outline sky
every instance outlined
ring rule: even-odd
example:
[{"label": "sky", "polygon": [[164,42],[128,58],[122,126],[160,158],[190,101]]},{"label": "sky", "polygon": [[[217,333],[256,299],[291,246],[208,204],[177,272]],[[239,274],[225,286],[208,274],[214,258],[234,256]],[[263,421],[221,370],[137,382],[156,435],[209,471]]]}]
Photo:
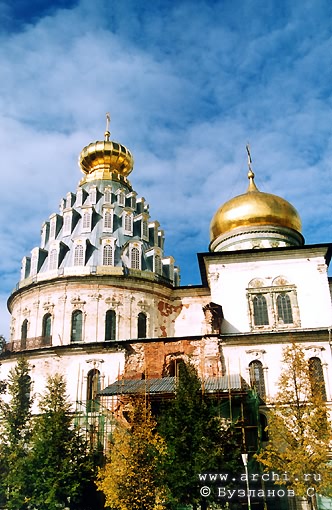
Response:
[{"label": "sky", "polygon": [[9,323],[6,300],[19,279],[22,258],[40,243],[40,226],[57,208],[68,191],[75,191],[82,176],[76,162],[83,147],[104,136],[106,111],[111,113],[111,139],[123,143],[134,154],[135,166],[130,178],[133,188],[150,203],[151,220],[158,220],[165,233],[165,254],[174,256],[181,270],[182,284],[201,284],[196,253],[208,251],[210,222],[219,205],[247,189],[247,156],[245,146],[250,143],[255,180],[259,190],[279,195],[291,202],[300,213],[306,244],[332,242],[331,203],[332,179],[331,97],[332,7],[330,0],[111,0],[46,1],[41,0],[0,0],[0,142],[2,186],[0,236],[2,255],[0,262],[0,333],[8,335]]}]

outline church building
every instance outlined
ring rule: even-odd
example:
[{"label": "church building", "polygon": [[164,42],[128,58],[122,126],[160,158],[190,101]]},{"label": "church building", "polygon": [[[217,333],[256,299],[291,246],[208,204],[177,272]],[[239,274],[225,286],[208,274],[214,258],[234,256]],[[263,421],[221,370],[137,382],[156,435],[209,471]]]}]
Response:
[{"label": "church building", "polygon": [[1,378],[5,379],[20,355],[24,355],[30,362],[34,393],[43,393],[47,376],[59,371],[66,377],[68,394],[77,412],[92,412],[91,402],[105,398],[105,407],[115,397],[144,389],[156,397],[173,393],[179,363],[190,360],[196,367],[206,390],[227,395],[245,394],[248,388],[255,388],[259,397],[262,424],[266,418],[266,405],[275,393],[280,370],[283,347],[295,341],[304,347],[311,369],[324,385],[327,403],[331,406],[332,390],[331,287],[327,272],[331,256],[331,244],[306,245],[302,236],[300,216],[293,206],[283,198],[258,190],[249,155],[248,180],[243,173],[243,193],[220,206],[211,221],[209,248],[198,256],[202,282],[192,286],[180,286],[180,272],[173,257],[164,251],[164,232],[156,219],[151,218],[148,202],[133,189],[128,178],[133,168],[133,156],[125,146],[110,139],[108,127],[103,140],[91,143],[80,152],[79,163],[83,176],[75,191],[69,191],[61,201],[59,212],[52,213],[42,225],[40,244],[23,258],[20,280],[7,301],[11,317],[10,338],[1,355]]}]

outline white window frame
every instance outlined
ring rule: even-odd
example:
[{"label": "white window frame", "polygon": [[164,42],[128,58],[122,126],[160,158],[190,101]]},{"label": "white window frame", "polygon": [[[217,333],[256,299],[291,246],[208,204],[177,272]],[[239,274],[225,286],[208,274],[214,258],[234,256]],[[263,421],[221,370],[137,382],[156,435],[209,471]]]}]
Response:
[{"label": "white window frame", "polygon": [[129,254],[130,268],[133,269],[141,270],[142,264],[142,249],[140,244],[138,243],[131,243],[129,249]]},{"label": "white window frame", "polygon": [[72,219],[73,215],[72,211],[68,211],[64,213],[63,218],[63,236],[66,236],[71,234],[72,232]]},{"label": "white window frame", "polygon": [[[114,211],[112,208],[111,208],[104,208],[103,211],[103,231],[106,232],[113,232]],[[109,224],[108,222],[109,220]]]},{"label": "white window frame", "polygon": [[92,215],[93,211],[92,208],[88,207],[89,208],[83,208],[82,211],[82,232],[87,233],[91,232],[92,228]]},{"label": "white window frame", "polygon": [[119,206],[124,207],[125,207],[125,202],[126,198],[125,193],[123,189],[121,189],[117,191],[117,202]]},{"label": "white window frame", "polygon": [[76,206],[82,206],[83,204],[83,190],[84,189],[80,188],[77,190],[76,197]]},{"label": "white window frame", "polygon": [[112,188],[109,186],[107,186],[104,190],[104,203],[110,204],[112,199]]},{"label": "white window frame", "polygon": [[[103,240],[102,249],[102,265],[105,266],[114,266],[115,244],[115,240],[111,240],[107,239],[108,240]],[[111,253],[105,253],[109,248],[110,252]]]},{"label": "white window frame", "polygon": [[97,201],[97,186],[92,186],[89,191],[89,202],[91,205],[95,205]]},{"label": "white window frame", "polygon": [[133,235],[133,213],[125,210],[122,216],[122,222],[123,230],[125,235]]},{"label": "white window frame", "polygon": [[56,237],[56,228],[57,218],[55,214],[54,216],[50,217],[50,225],[49,236],[49,240],[54,240]]},{"label": "white window frame", "polygon": [[[85,264],[85,247],[83,243],[82,242],[78,242],[74,244],[73,250],[73,266],[84,266]],[[79,252],[78,254],[78,250],[80,250]]]},{"label": "white window frame", "polygon": [[50,271],[58,269],[59,254],[59,250],[58,247],[54,246],[51,246],[48,257],[48,270]]}]

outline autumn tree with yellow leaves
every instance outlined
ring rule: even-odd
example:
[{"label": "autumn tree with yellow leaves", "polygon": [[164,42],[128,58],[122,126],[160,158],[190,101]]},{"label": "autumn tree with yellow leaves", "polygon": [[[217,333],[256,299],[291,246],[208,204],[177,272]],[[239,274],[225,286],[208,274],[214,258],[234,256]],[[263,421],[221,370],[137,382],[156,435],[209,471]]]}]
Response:
[{"label": "autumn tree with yellow leaves", "polygon": [[104,493],[106,506],[120,510],[161,510],[165,509],[166,490],[163,485],[162,466],[162,460],[166,453],[166,444],[156,430],[156,422],[152,416],[150,408],[144,399],[135,398],[130,402],[128,416],[128,426],[118,425],[112,436],[110,451],[105,467],[100,469],[97,481],[97,488]]},{"label": "autumn tree with yellow leaves", "polygon": [[269,412],[268,423],[268,430],[269,440],[265,449],[257,456],[257,460],[264,466],[265,470],[284,475],[276,483],[287,485],[298,496],[311,498],[312,508],[315,508],[315,502],[314,493],[326,494],[331,493],[332,467],[329,461],[329,453],[332,437],[332,432],[325,400],[325,389],[323,384],[311,371],[302,346],[294,343],[283,350],[283,365],[278,384],[278,392]]}]

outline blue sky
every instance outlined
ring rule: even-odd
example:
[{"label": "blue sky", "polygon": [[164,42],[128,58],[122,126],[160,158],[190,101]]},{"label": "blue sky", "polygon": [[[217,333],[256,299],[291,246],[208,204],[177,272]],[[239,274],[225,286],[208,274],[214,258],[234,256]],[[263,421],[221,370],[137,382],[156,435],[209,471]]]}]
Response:
[{"label": "blue sky", "polygon": [[61,198],[69,191],[75,191],[81,175],[76,162],[81,149],[90,142],[102,138],[105,127],[105,112],[111,112],[111,137],[127,146],[134,155],[135,165],[131,178],[134,189],[150,203],[151,219],[159,221],[166,234],[166,255],[173,255],[180,266],[183,284],[200,283],[195,253],[208,250],[209,224],[216,209],[225,201],[247,189],[245,143],[250,142],[256,182],[260,190],[281,195],[297,207],[302,219],[304,236],[308,244],[332,241],[331,210],[331,173],[332,149],[331,126],[331,25],[332,5],[329,0],[159,0],[83,0],[74,2],[2,1],[0,7],[0,140],[2,187],[0,238],[1,246],[0,332],[8,334],[9,317],[6,311],[6,298],[19,279],[20,260],[39,244],[41,224],[57,209]]}]

